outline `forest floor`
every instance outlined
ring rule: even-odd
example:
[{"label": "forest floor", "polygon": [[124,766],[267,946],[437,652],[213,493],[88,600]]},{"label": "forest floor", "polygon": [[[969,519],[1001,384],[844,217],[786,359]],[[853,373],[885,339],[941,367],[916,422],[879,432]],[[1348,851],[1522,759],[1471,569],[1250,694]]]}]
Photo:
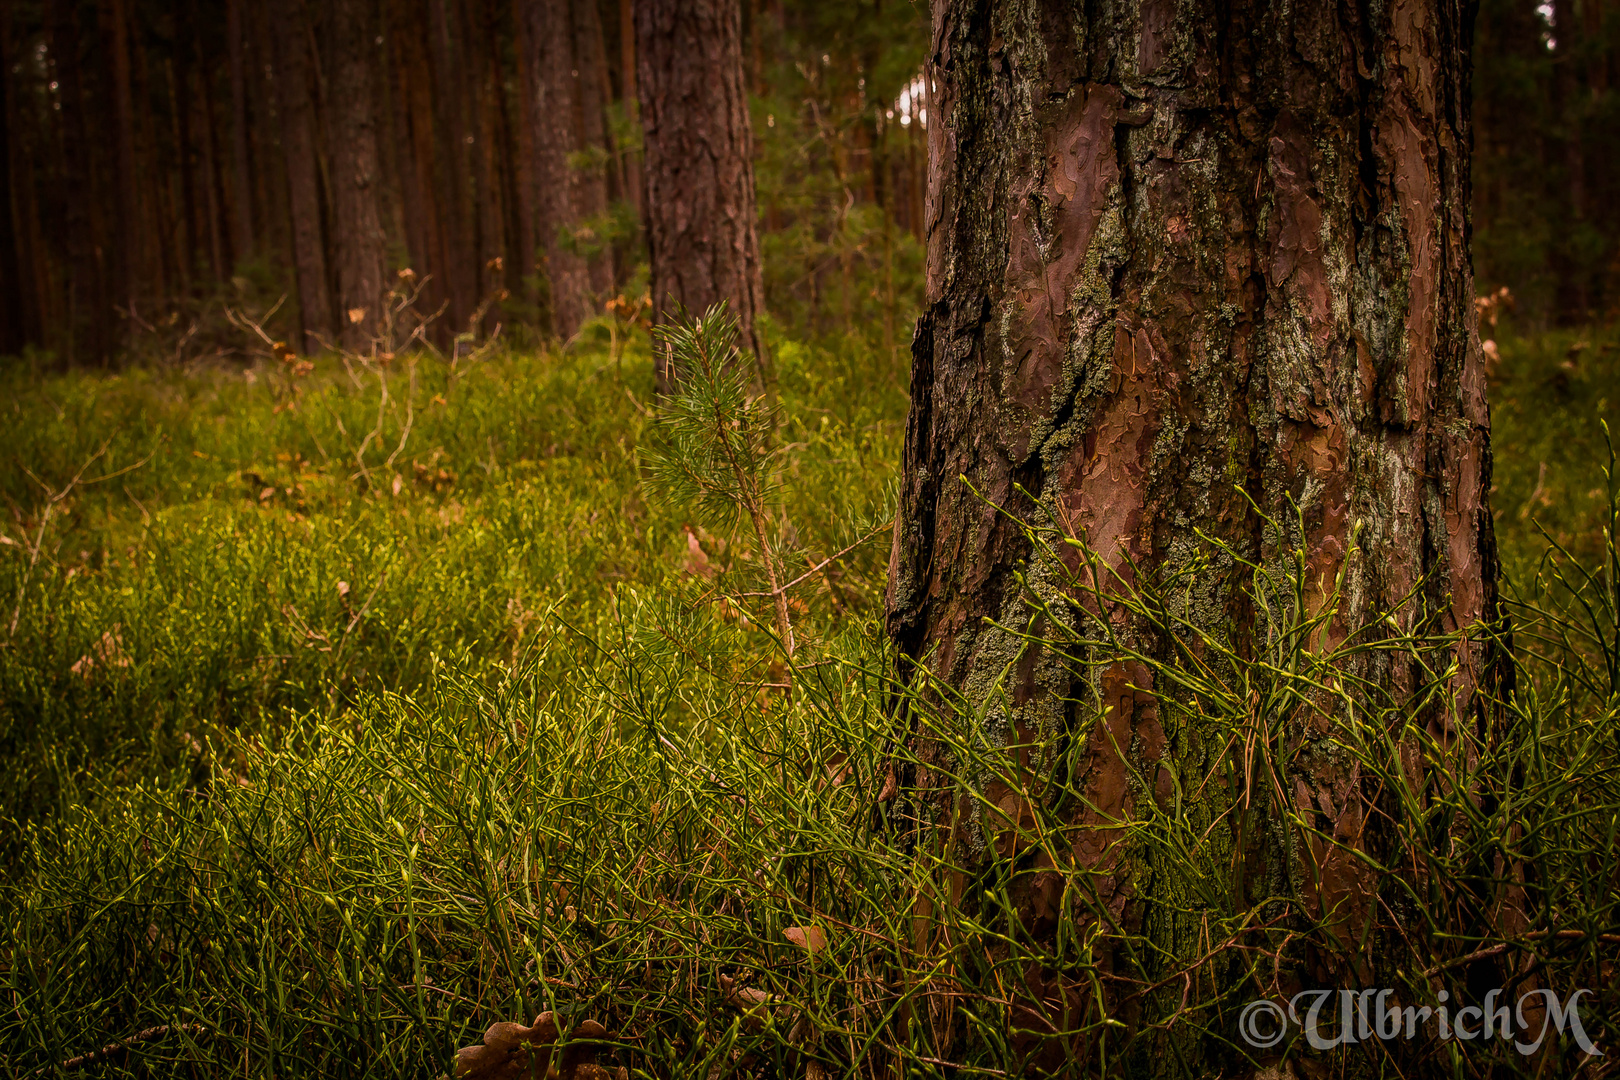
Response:
[{"label": "forest floor", "polygon": [[[787,1074],[869,1068],[898,1001],[865,942],[909,943],[915,881],[882,829],[889,741],[881,618],[892,489],[905,428],[904,366],[865,347],[777,344],[782,498],[772,526],[789,563],[798,651],[790,671],[777,644],[750,531],[719,535],[645,497],[637,453],[652,418],[648,343],[637,339],[621,357],[591,340],[562,355],[497,352],[468,366],[401,357],[387,364],[130,369],[116,374],[0,375],[7,466],[0,478],[0,1057],[15,1076],[113,1045],[106,1061],[129,1074],[206,1061],[209,1075],[433,1075],[496,1021],[527,1021],[543,1008],[613,1029],[600,1055],[655,1075],[695,1076],[758,1062]],[[1590,567],[1603,561],[1609,508],[1603,419],[1620,405],[1620,335],[1596,331],[1502,338],[1493,384],[1494,502],[1503,567],[1515,588],[1533,592],[1551,540]]]}]

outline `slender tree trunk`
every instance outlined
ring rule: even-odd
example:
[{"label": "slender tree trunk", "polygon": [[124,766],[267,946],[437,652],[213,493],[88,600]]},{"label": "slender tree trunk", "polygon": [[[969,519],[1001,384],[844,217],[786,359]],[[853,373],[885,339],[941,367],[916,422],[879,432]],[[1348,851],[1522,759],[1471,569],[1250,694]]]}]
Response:
[{"label": "slender tree trunk", "polygon": [[515,115],[511,117],[513,154],[512,181],[516,220],[518,258],[512,270],[516,272],[517,285],[512,291],[527,303],[533,303],[538,298],[529,291],[528,281],[536,271],[540,239],[536,191],[533,179],[536,175],[534,99],[536,50],[530,36],[531,21],[522,4],[514,4],[512,30],[516,67]]},{"label": "slender tree trunk", "polygon": [[579,221],[581,200],[577,175],[569,163],[569,156],[579,149],[575,125],[573,37],[569,0],[525,0],[530,23],[528,38],[535,51],[532,88],[537,218],[549,286],[552,334],[566,341],[574,335],[592,311],[587,262],[574,251],[571,236]]},{"label": "slender tree trunk", "polygon": [[[195,112],[192,91],[193,58],[188,34],[182,33],[177,36],[174,59],[167,65],[170,87],[170,98],[174,113],[174,131],[178,153],[181,206],[180,222],[184,240],[177,242],[180,285],[185,292],[196,274],[203,233],[201,209],[197,190],[198,156],[194,130]],[[195,25],[196,3],[188,3],[182,23]]]},{"label": "slender tree trunk", "polygon": [[1554,245],[1554,269],[1558,279],[1558,316],[1563,323],[1579,325],[1591,318],[1590,271],[1580,253],[1581,231],[1587,219],[1586,176],[1584,133],[1586,109],[1578,79],[1578,42],[1581,36],[1573,0],[1553,0],[1553,24],[1554,114],[1562,131],[1558,143],[1562,152],[1563,190],[1558,193],[1569,217],[1558,229]]},{"label": "slender tree trunk", "polygon": [[458,329],[476,306],[478,289],[477,252],[475,245],[475,216],[470,176],[468,144],[469,135],[463,88],[467,75],[456,60],[455,37],[448,0],[429,0],[431,21],[429,29],[436,111],[435,117],[441,181],[439,209],[442,216],[446,263],[444,271],[451,302],[449,319]]},{"label": "slender tree trunk", "polygon": [[118,42],[120,21],[124,23],[123,35],[130,64],[130,96],[133,115],[130,184],[127,192],[122,185],[109,205],[131,208],[134,225],[120,224],[131,237],[124,261],[124,272],[130,277],[123,293],[131,298],[130,313],[149,325],[148,315],[157,315],[155,310],[141,316],[137,302],[160,301],[172,295],[181,281],[179,236],[182,208],[177,205],[173,170],[162,170],[159,160],[158,112],[149,108],[133,109],[133,103],[154,101],[153,85],[150,50],[133,47],[129,40],[132,28],[129,22],[132,5],[116,0],[104,10],[114,14],[123,7],[124,15],[109,19],[106,40]]},{"label": "slender tree trunk", "polygon": [[[1467,629],[1497,618],[1489,426],[1469,264],[1469,23],[1460,3],[1347,4],[1245,0],[1218,7],[1143,2],[1137,15],[1094,20],[1055,0],[1014,7],[981,0],[935,0],[928,108],[927,307],[914,336],[911,406],[886,607],[904,678],[921,681],[925,668],[984,712],[987,734],[1010,745],[1027,732],[1059,732],[1080,743],[1068,766],[1031,765],[1075,790],[1073,868],[1117,930],[1160,944],[1197,934],[1197,922],[1117,840],[1143,803],[1194,788],[1212,763],[1192,756],[1203,732],[1146,666],[1025,645],[1032,593],[1080,633],[1102,621],[1152,655],[1171,646],[1127,611],[1070,585],[1079,555],[1035,548],[999,508],[1033,523],[1056,521],[1087,544],[1122,589],[1183,578],[1175,597],[1202,633],[1258,653],[1275,624],[1251,603],[1249,564],[1273,567],[1304,551],[1307,609],[1319,612],[1342,571],[1344,606],[1323,632],[1324,649],[1389,611],[1400,631]],[[1207,885],[1257,904],[1273,882],[1299,882],[1301,907],[1328,927],[1319,979],[1375,970],[1381,884],[1357,852],[1380,856],[1375,785],[1305,718],[1293,718],[1287,799],[1266,826],[1233,843],[1228,880]],[[1501,657],[1473,637],[1457,647],[1450,705],[1418,714],[1441,745],[1488,726]],[[1100,1020],[1089,984],[1070,973],[1032,971],[1009,1016],[1022,1029],[1071,1029]],[[1033,934],[1088,933],[1057,872],[1024,862],[1002,883]],[[1002,827],[974,812],[945,818],[958,796],[926,768],[910,779],[920,814],[957,839],[969,875],[985,869]],[[1405,696],[1425,678],[1416,662],[1373,653],[1360,674]],[[1202,1045],[1143,1073],[1198,1075]],[[1097,969],[1124,976],[1125,955],[1098,942]],[[1292,815],[1317,823],[1321,833],[1295,837]],[[1020,796],[992,783],[984,793],[992,805]],[[1194,529],[1225,543],[1232,554],[1198,543]],[[953,902],[983,894],[956,881]],[[945,761],[939,746],[922,742],[925,759]],[[1005,696],[989,689],[1010,669]]]},{"label": "slender tree trunk", "polygon": [[7,0],[0,0],[0,355],[14,354],[20,351],[28,339],[25,312],[28,306],[24,300],[19,238],[13,187],[13,134],[16,130],[12,108],[11,4]]},{"label": "slender tree trunk", "polygon": [[[500,142],[499,69],[489,42],[495,32],[487,0],[468,0],[463,6],[463,70],[476,74],[472,96],[474,139],[472,161],[474,166],[477,222],[477,286],[475,307],[499,292],[504,284],[505,221],[500,176]],[[491,311],[481,329],[488,331],[498,320],[498,312]]]},{"label": "slender tree trunk", "polygon": [[133,101],[129,23],[125,0],[104,0],[103,16],[108,25],[107,42],[111,60],[111,113],[116,154],[115,195],[117,208],[116,241],[112,264],[115,295],[131,314],[137,313],[136,290],[137,271],[141,268],[141,177],[137,174],[136,151],[136,122]]},{"label": "slender tree trunk", "polygon": [[272,34],[277,46],[277,77],[274,82],[282,125],[282,146],[287,176],[288,210],[300,316],[299,348],[310,353],[321,349],[321,339],[331,340],[335,329],[320,205],[320,182],[307,29],[302,0],[277,0]]},{"label": "slender tree trunk", "polygon": [[197,70],[198,85],[202,92],[198,96],[203,158],[202,176],[208,220],[208,236],[211,271],[215,282],[223,282],[231,276],[236,260],[232,242],[231,224],[225,192],[224,171],[218,136],[217,111],[214,106],[213,77],[200,36],[201,30],[199,25],[194,54],[203,59]]},{"label": "slender tree trunk", "polygon": [[113,339],[115,301],[108,271],[109,245],[100,241],[98,192],[102,147],[89,139],[88,96],[80,54],[82,30],[73,0],[53,0],[49,13],[48,39],[60,109],[57,174],[61,178],[62,242],[66,262],[61,343],[63,354],[70,359],[107,363]]},{"label": "slender tree trunk", "polygon": [[376,24],[375,11],[369,0],[336,0],[333,7],[334,60],[330,83],[332,108],[328,130],[332,173],[333,231],[341,333],[348,347],[363,350],[376,336],[386,265],[386,238],[381,224],[380,201],[381,187],[373,90]]},{"label": "slender tree trunk", "polygon": [[229,55],[231,102],[231,173],[230,224],[231,250],[235,261],[246,259],[252,254],[254,245],[252,175],[249,135],[245,33],[243,14],[243,0],[226,0],[227,46]]},{"label": "slender tree trunk", "polygon": [[[635,11],[638,91],[644,135],[646,200],[644,208],[655,322],[670,322],[678,305],[696,313],[724,299],[738,321],[741,341],[765,366],[767,359],[757,321],[763,311],[763,285],[757,229],[750,118],[744,84],[739,0],[639,0]],[[655,376],[662,393],[670,389],[670,373],[660,355]]]},{"label": "slender tree trunk", "polygon": [[[416,270],[433,278],[423,289],[424,307],[430,312],[453,300],[451,264],[443,183],[440,179],[435,107],[435,82],[428,43],[421,31],[426,16],[419,0],[398,0],[393,7],[392,39],[397,49],[395,106],[405,114],[399,129],[410,145],[400,151],[411,175],[404,184],[407,200],[407,233],[417,236],[411,243]],[[456,328],[452,311],[450,320],[441,319],[434,327],[436,341],[448,348]],[[442,163],[446,171],[452,164]]]},{"label": "slender tree trunk", "polygon": [[[639,110],[634,12],[635,0],[620,0],[621,100],[626,117],[633,129],[639,125]],[[627,196],[633,207],[638,221],[643,220],[644,179],[642,173],[642,155],[638,152],[626,152],[625,157]]]},{"label": "slender tree trunk", "polygon": [[[249,193],[258,240],[265,251],[281,252],[291,258],[294,251],[288,169],[281,140],[287,128],[286,119],[281,115],[276,84],[282,73],[281,52],[287,47],[279,41],[280,9],[287,0],[268,0],[245,11],[251,30],[248,53],[250,76],[248,87],[250,180]],[[301,329],[293,338],[300,348],[304,344]]]},{"label": "slender tree trunk", "polygon": [[[574,96],[579,126],[576,145],[591,155],[604,155],[611,150],[605,121],[607,100],[603,92],[606,60],[603,32],[597,0],[573,0],[572,18],[575,34]],[[579,200],[577,210],[582,218],[598,220],[605,218],[609,206],[605,156],[603,162],[578,170]],[[591,290],[597,298],[612,292],[614,277],[611,251],[600,236],[592,236],[591,243],[597,249],[588,257],[588,273]]]}]

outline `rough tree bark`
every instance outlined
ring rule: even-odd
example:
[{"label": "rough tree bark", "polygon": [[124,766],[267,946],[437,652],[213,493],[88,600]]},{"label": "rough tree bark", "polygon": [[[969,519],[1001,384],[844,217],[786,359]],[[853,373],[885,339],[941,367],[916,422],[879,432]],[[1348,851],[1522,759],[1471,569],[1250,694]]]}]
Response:
[{"label": "rough tree bark", "polygon": [[302,0],[276,0],[273,25],[277,78],[273,80],[282,126],[281,146],[285,164],[293,258],[299,304],[300,332],[296,344],[301,351],[320,351],[322,336],[329,339],[335,329],[320,204],[319,162],[311,87],[309,41]]},{"label": "rough tree bark", "polygon": [[349,348],[364,349],[375,337],[383,295],[387,240],[382,227],[379,200],[380,176],[373,86],[376,25],[375,12],[369,0],[338,0],[332,5],[334,54],[330,83],[332,105],[328,133],[331,143],[333,231],[341,333]]},{"label": "rough tree bark", "polygon": [[[639,103],[644,135],[645,228],[651,267],[651,289],[655,322],[669,322],[678,304],[695,313],[725,299],[739,323],[741,344],[765,364],[766,356],[757,324],[764,304],[752,158],[752,138],[744,78],[739,0],[639,0],[634,11]],[[660,392],[668,392],[671,378],[660,355],[655,372]]]},{"label": "rough tree bark", "polygon": [[553,335],[567,341],[593,313],[587,262],[573,251],[567,236],[579,220],[582,201],[578,173],[569,165],[569,155],[582,148],[577,143],[573,34],[569,0],[526,0],[528,39],[536,55],[529,71],[535,82],[529,89],[532,111],[536,223],[545,257]]},{"label": "rough tree bark", "polygon": [[[1456,631],[1497,617],[1489,426],[1469,263],[1469,12],[1459,0],[1394,0],[1389,4],[1248,0],[1195,6],[1157,0],[1124,6],[934,0],[928,108],[927,307],[914,336],[911,406],[886,607],[903,674],[916,680],[922,666],[984,708],[994,737],[1054,729],[1084,743],[1071,783],[1089,803],[1074,823],[1104,828],[1204,765],[1175,758],[1198,740],[1174,726],[1143,664],[1116,664],[1082,680],[1054,649],[1022,651],[1023,639],[989,624],[1027,625],[1030,610],[1015,574],[1072,619],[1111,617],[1148,653],[1165,646],[1118,611],[1085,613],[1058,566],[996,507],[1031,521],[1065,521],[1125,583],[1161,580],[1203,552],[1196,528],[1264,567],[1305,549],[1313,611],[1345,571],[1345,608],[1326,633],[1331,642],[1384,611],[1409,631],[1427,614]],[[1317,864],[1303,903],[1335,921],[1346,964],[1365,971],[1374,882],[1354,851],[1374,843],[1367,780],[1315,731],[1300,731],[1293,807],[1344,845],[1293,849]],[[1192,620],[1241,649],[1267,628],[1245,595],[1243,564],[1220,554],[1183,599]],[[1075,843],[1074,864],[1097,871],[1097,898],[1128,932],[1140,931],[1156,879],[1095,830]],[[1458,648],[1453,709],[1424,717],[1440,740],[1491,722],[1486,693],[1501,660],[1483,642]],[[1038,934],[1055,931],[1062,887],[1055,874],[1024,866],[1010,893]],[[1062,976],[1036,972],[1046,1005],[1090,1006]],[[1383,659],[1367,673],[1402,693],[1418,684],[1415,667]],[[962,841],[984,858],[987,824],[966,821]],[[985,689],[1018,659],[1005,700]],[[920,806],[945,806],[920,769]],[[1241,888],[1262,889],[1268,874],[1251,871]]]}]

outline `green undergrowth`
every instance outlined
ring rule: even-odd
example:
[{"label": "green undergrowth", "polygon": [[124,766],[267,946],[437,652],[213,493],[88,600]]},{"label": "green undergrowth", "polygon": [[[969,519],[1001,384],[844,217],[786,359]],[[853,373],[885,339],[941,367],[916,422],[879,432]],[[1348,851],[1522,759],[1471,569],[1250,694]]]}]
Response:
[{"label": "green undergrowth", "polygon": [[[3,388],[10,438],[0,494],[7,504],[0,548],[0,818],[39,818],[86,799],[84,780],[174,779],[202,768],[195,748],[226,732],[250,739],[302,714],[341,715],[368,693],[421,690],[445,662],[489,678],[508,668],[555,610],[581,631],[603,635],[635,595],[696,594],[722,566],[745,571],[753,555],[747,540],[724,552],[695,520],[649,512],[636,479],[637,444],[646,422],[650,364],[644,344],[619,362],[589,348],[567,356],[503,355],[462,372],[424,359],[363,368],[327,358],[305,377],[280,370],[137,370],[106,378],[80,374],[37,384],[16,376]],[[789,398],[783,437],[791,448],[784,479],[797,508],[788,548],[801,563],[843,545],[850,521],[880,515],[900,440],[904,396],[840,359],[785,344],[778,362]],[[885,552],[878,544],[854,551],[797,598],[814,617],[875,604]],[[563,650],[551,661],[566,668],[580,654]]]},{"label": "green undergrowth", "polygon": [[[1598,990],[1586,1030],[1614,1052],[1617,776],[1612,493],[1598,418],[1614,393],[1613,335],[1591,334],[1576,372],[1562,367],[1574,339],[1503,340],[1495,394],[1499,543],[1519,602],[1521,676],[1500,737],[1484,744],[1436,742],[1368,683],[1330,678],[1348,657],[1312,652],[1312,614],[1283,611],[1273,651],[1252,661],[1166,667],[1110,641],[1063,642],[1083,664],[1142,661],[1201,708],[1165,708],[1171,738],[1206,748],[1210,775],[1175,778],[1185,802],[1140,800],[1141,818],[1113,835],[1141,871],[1146,908],[1116,971],[1097,967],[1098,932],[1115,916],[1075,873],[1056,928],[1032,935],[1016,913],[1031,867],[1073,860],[1080,781],[1034,793],[1009,752],[940,689],[895,687],[881,628],[889,497],[904,430],[903,374],[867,353],[776,343],[780,424],[769,437],[768,529],[719,520],[643,485],[653,425],[647,341],[618,361],[588,341],[565,356],[494,354],[462,372],[428,360],[273,369],[147,370],[5,382],[7,542],[0,546],[0,858],[0,1057],[11,1074],[44,1074],[111,1043],[102,1076],[438,1076],[491,1025],[551,1011],[568,1031],[594,1019],[612,1032],[592,1052],[636,1076],[984,1076],[1024,1069],[1042,999],[1031,971],[1056,970],[1080,1007],[1051,1021],[1092,1047],[1091,1070],[1108,1075],[1200,1075],[1181,1056],[1248,1064],[1234,1018],[1276,969],[1328,940],[1295,889],[1259,897],[1224,889],[1236,809],[1305,843],[1332,844],[1285,804],[1252,799],[1218,748],[1243,744],[1277,790],[1291,791],[1297,717],[1333,695],[1352,716],[1337,749],[1382,785],[1390,855],[1387,983],[1421,1004],[1442,988],[1465,995],[1476,960],[1505,951],[1480,911],[1513,866],[1531,868],[1523,951],[1549,986]],[[902,694],[907,716],[955,765],[935,771],[994,849],[979,863],[904,826],[918,746],[893,726]],[[1567,1039],[1543,1058],[1369,1046],[1352,1064],[1364,1075],[1572,1075],[1580,1058]],[[1127,985],[1140,1033],[1130,1042],[1084,1005]],[[797,648],[787,657],[764,560],[780,573]],[[1069,761],[1081,744],[1050,735],[1019,749],[1036,761]],[[1435,657],[1445,642],[1415,634],[1376,647]],[[1148,592],[1134,601],[1142,618],[1174,623],[1174,606]],[[988,778],[1029,812],[985,798]],[[1032,523],[1038,543],[1067,542]]]}]

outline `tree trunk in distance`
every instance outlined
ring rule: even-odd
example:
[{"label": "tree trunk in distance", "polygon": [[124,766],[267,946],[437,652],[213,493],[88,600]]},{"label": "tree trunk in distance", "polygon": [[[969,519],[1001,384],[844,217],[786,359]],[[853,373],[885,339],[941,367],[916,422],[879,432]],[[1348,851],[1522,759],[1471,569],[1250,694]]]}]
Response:
[{"label": "tree trunk in distance", "polygon": [[[639,125],[639,102],[638,97],[634,10],[636,0],[619,0],[620,20],[621,82],[620,93],[627,120],[632,126]],[[627,194],[639,221],[643,220],[644,182],[642,172],[642,154],[624,150]]]},{"label": "tree trunk in distance", "polygon": [[[637,0],[635,11],[638,95],[644,135],[645,225],[650,261],[654,323],[670,323],[678,306],[696,314],[724,299],[738,322],[742,347],[754,353],[764,372],[767,359],[758,325],[764,303],[752,160],[752,138],[744,78],[739,0]],[[662,394],[672,387],[665,357],[655,357],[657,387]]]},{"label": "tree trunk in distance", "polygon": [[534,97],[536,50],[530,38],[531,21],[522,4],[513,4],[512,36],[516,65],[515,115],[511,117],[513,157],[510,179],[516,216],[517,260],[509,269],[516,283],[512,290],[526,304],[533,304],[537,298],[529,283],[536,270],[540,238],[535,184],[532,179],[536,176]]},{"label": "tree trunk in distance", "polygon": [[1587,216],[1586,171],[1583,132],[1587,117],[1586,96],[1579,84],[1577,68],[1579,31],[1573,0],[1553,0],[1553,100],[1563,131],[1557,143],[1561,146],[1565,177],[1564,202],[1571,219],[1561,223],[1553,247],[1553,268],[1558,280],[1557,316],[1564,325],[1583,325],[1592,317],[1589,281],[1591,276],[1577,252]]},{"label": "tree trunk in distance", "polygon": [[12,133],[15,129],[11,112],[10,3],[0,3],[0,355],[19,353],[27,340],[19,239],[16,219],[12,176]]},{"label": "tree trunk in distance", "polygon": [[233,261],[239,262],[250,257],[253,250],[253,209],[251,160],[249,146],[246,63],[242,6],[245,0],[227,0],[227,44],[229,57],[232,119],[231,134],[230,236]]},{"label": "tree trunk in distance", "polygon": [[378,329],[379,306],[383,302],[386,246],[379,209],[380,182],[373,84],[375,22],[370,0],[336,0],[333,6],[334,62],[330,78],[332,107],[329,128],[333,197],[333,229],[341,334],[348,349],[364,350],[372,341]]},{"label": "tree trunk in distance", "polygon": [[[174,127],[179,159],[181,209],[179,216],[184,239],[178,246],[179,285],[182,292],[189,291],[191,283],[198,274],[198,259],[203,247],[202,213],[197,187],[200,156],[193,124],[196,114],[193,98],[192,70],[195,60],[188,35],[183,32],[177,35],[173,58],[168,67],[171,103],[174,110]],[[196,6],[194,0],[185,5],[186,10],[178,21],[183,25],[195,26]]]},{"label": "tree trunk in distance", "polygon": [[[596,0],[573,0],[572,16],[575,45],[574,87],[579,123],[578,146],[584,151],[597,155],[610,150],[605,111],[608,99],[603,93],[606,75],[606,57],[603,30]],[[579,213],[582,219],[603,219],[609,206],[605,158],[601,163],[579,171]],[[592,294],[598,298],[608,295],[614,287],[613,258],[611,249],[599,235],[589,241],[602,249],[588,256],[587,269]]]},{"label": "tree trunk in distance", "polygon": [[225,191],[225,168],[220,151],[218,132],[218,116],[214,104],[211,73],[199,26],[194,49],[195,55],[203,59],[198,66],[197,76],[202,93],[198,96],[202,126],[203,174],[205,202],[207,206],[210,261],[213,276],[216,283],[230,280],[236,260],[232,244],[231,223]]},{"label": "tree trunk in distance", "polygon": [[282,149],[285,161],[292,246],[300,315],[300,332],[296,344],[301,352],[319,352],[322,338],[330,341],[335,329],[320,205],[320,186],[317,143],[311,93],[312,75],[302,0],[277,0],[273,30],[278,76],[274,81],[282,124]]},{"label": "tree trunk in distance", "polygon": [[101,242],[97,175],[104,175],[103,148],[90,139],[88,88],[80,58],[81,26],[73,0],[51,0],[46,36],[55,79],[59,85],[60,119],[58,174],[62,179],[63,235],[60,239],[67,264],[61,349],[69,360],[106,363],[113,339],[115,293],[112,288],[107,245]]},{"label": "tree trunk in distance", "polygon": [[569,0],[526,0],[526,11],[530,21],[528,39],[536,54],[532,68],[535,84],[531,89],[537,221],[549,285],[552,334],[567,342],[593,312],[587,262],[573,251],[568,237],[579,221],[581,200],[577,173],[569,166],[568,156],[579,149],[575,124],[573,32]]},{"label": "tree trunk in distance", "polygon": [[474,244],[475,210],[468,150],[468,126],[464,86],[466,75],[453,47],[454,29],[448,0],[428,0],[430,21],[413,32],[427,31],[432,61],[434,114],[441,182],[439,203],[446,262],[443,271],[451,303],[447,317],[453,329],[458,331],[477,305],[478,283],[477,252]]},{"label": "tree trunk in distance", "polygon": [[128,14],[124,0],[106,0],[103,15],[108,25],[107,43],[111,54],[111,107],[116,152],[115,195],[117,216],[115,250],[111,261],[114,294],[133,316],[137,311],[136,293],[143,252],[141,241],[139,192],[141,187],[136,165],[135,118],[133,99]]},{"label": "tree trunk in distance", "polygon": [[[1151,656],[1169,648],[1123,609],[1087,610],[1069,590],[1072,548],[1061,565],[995,508],[1081,536],[1127,588],[1194,566],[1198,528],[1262,567],[1306,551],[1309,610],[1318,611],[1343,570],[1345,607],[1324,632],[1323,648],[1387,611],[1407,633],[1433,614],[1442,630],[1461,630],[1498,617],[1489,426],[1469,264],[1469,21],[1461,2],[1399,2],[1382,7],[1241,0],[1218,6],[1143,2],[1139,16],[1088,20],[1079,6],[1044,0],[1019,8],[977,0],[934,0],[928,100],[927,305],[913,340],[912,394],[886,608],[903,676],[920,685],[923,666],[986,713],[989,737],[1007,746],[1032,733],[1066,733],[1080,744],[1067,780],[1090,804],[1072,812],[1075,866],[1096,873],[1097,900],[1127,933],[1183,936],[1191,929],[1150,873],[1116,848],[1109,825],[1205,774],[1206,762],[1178,757],[1199,730],[1143,663],[1117,664],[1084,678],[1053,649],[1029,648],[1008,629],[1029,625],[1026,587],[1079,627],[1106,618]],[[1317,876],[1302,886],[1302,904],[1333,926],[1328,971],[1372,969],[1377,939],[1360,946],[1378,884],[1354,853],[1379,844],[1367,778],[1330,752],[1306,749],[1293,761],[1292,808],[1343,844],[1247,842],[1267,869],[1223,883],[1250,901],[1308,848]],[[1211,551],[1213,562],[1177,595],[1200,628],[1241,650],[1264,642],[1268,616],[1248,602],[1242,561]],[[1441,746],[1494,721],[1487,693],[1503,671],[1496,651],[1473,639],[1457,649],[1453,708],[1417,714]],[[1097,1014],[1072,976],[1040,972],[1021,1006],[1026,1028]],[[1059,874],[1016,863],[1008,893],[1036,934],[1054,934],[1063,902]],[[971,815],[954,826],[970,870],[988,865],[998,826]],[[1363,674],[1403,696],[1421,681],[1417,666],[1375,653]],[[924,768],[912,784],[922,813],[939,823],[955,796]],[[1013,664],[1004,699],[986,690]],[[1022,797],[990,783],[987,801]]]}]

